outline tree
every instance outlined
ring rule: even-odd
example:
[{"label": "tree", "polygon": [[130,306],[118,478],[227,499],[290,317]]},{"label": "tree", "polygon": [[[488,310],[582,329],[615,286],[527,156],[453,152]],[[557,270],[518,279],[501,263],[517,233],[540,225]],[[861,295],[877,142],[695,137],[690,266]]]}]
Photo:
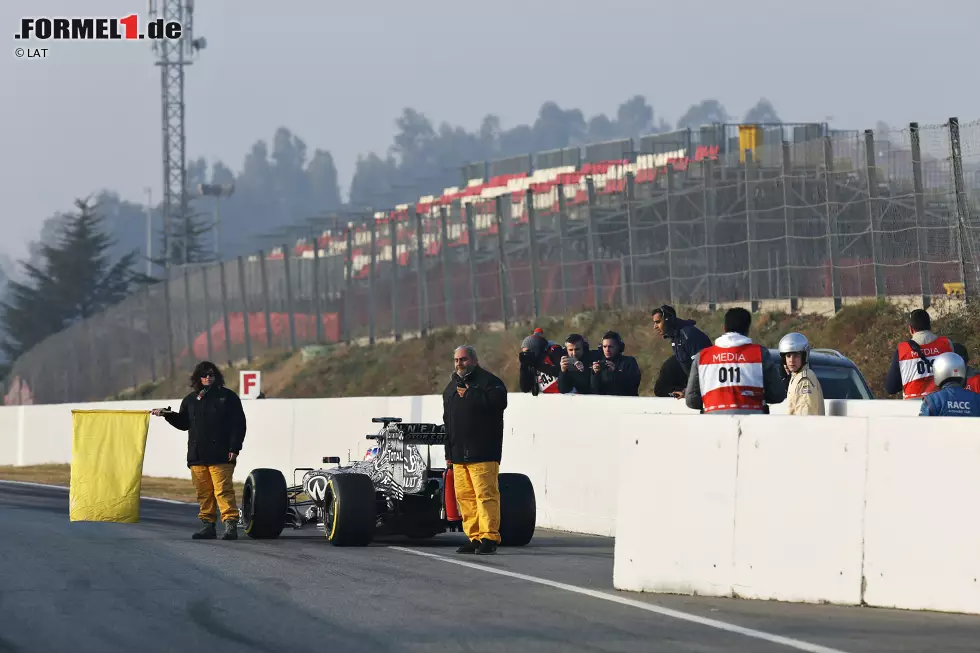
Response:
[{"label": "tree", "polygon": [[115,244],[103,229],[103,219],[86,198],[75,201],[77,212],[65,216],[56,238],[40,245],[37,250],[37,263],[21,262],[26,274],[25,281],[9,281],[6,299],[0,303],[0,320],[5,332],[5,339],[0,347],[12,361],[40,342],[78,321],[102,312],[126,297],[136,285],[149,282],[148,278],[134,270],[139,257],[136,251],[125,254],[113,263],[109,254]]},{"label": "tree", "polygon": [[751,124],[760,123],[765,123],[776,124],[782,122],[771,103],[768,99],[763,97],[751,108],[746,113],[742,122]]}]

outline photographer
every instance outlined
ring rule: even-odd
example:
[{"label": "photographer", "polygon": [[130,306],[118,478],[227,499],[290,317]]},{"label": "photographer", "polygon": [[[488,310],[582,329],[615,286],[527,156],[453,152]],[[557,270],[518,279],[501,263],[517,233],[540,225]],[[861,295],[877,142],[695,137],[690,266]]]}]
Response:
[{"label": "photographer", "polygon": [[532,335],[523,340],[519,357],[520,364],[519,383],[521,392],[531,392],[535,397],[540,393],[555,394],[559,392],[558,385],[558,377],[560,373],[560,361],[564,352],[560,346],[549,342],[544,336],[542,329],[537,328]]},{"label": "photographer", "polygon": [[597,352],[590,351],[588,342],[582,335],[573,333],[568,336],[565,341],[565,354],[560,361],[560,373],[558,379],[558,392],[564,394],[591,394],[591,368],[597,357]]},{"label": "photographer", "polygon": [[639,396],[638,391],[641,379],[641,372],[637,362],[634,357],[624,355],[625,343],[617,332],[609,331],[604,334],[602,342],[599,360],[595,360],[592,365],[593,374],[590,380],[592,394],[626,396]]}]

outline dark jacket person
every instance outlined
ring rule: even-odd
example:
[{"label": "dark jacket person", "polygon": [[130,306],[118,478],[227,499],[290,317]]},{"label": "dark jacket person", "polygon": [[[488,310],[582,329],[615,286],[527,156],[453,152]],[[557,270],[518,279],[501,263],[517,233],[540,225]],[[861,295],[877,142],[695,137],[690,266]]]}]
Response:
[{"label": "dark jacket person", "polygon": [[203,361],[196,366],[190,378],[193,391],[184,398],[177,412],[151,411],[156,415],[163,415],[167,422],[177,429],[188,432],[187,459],[200,506],[199,517],[204,527],[193,535],[195,539],[215,539],[215,517],[216,507],[220,508],[220,515],[225,527],[224,539],[236,539],[239,515],[232,481],[237,457],[241,450],[246,433],[246,419],[241,401],[237,394],[225,386],[224,378],[216,365],[209,361]]},{"label": "dark jacket person", "polygon": [[454,352],[455,371],[443,393],[444,412],[443,417],[447,435],[446,454],[447,465],[452,463],[456,497],[462,515],[463,529],[470,541],[458,549],[459,553],[494,554],[500,541],[500,504],[498,482],[499,467],[501,459],[504,424],[503,415],[508,403],[507,388],[500,379],[479,365],[475,349],[464,345]]},{"label": "dark jacket person", "polygon": [[654,395],[659,396],[682,396],[685,391],[694,356],[704,349],[712,345],[710,338],[696,326],[696,320],[678,318],[675,309],[667,304],[654,309],[651,313],[654,329],[665,339],[670,340],[674,356],[664,361],[654,387]]},{"label": "dark jacket person", "polygon": [[596,358],[597,352],[590,350],[588,341],[580,334],[572,333],[565,339],[565,353],[559,362],[560,372],[558,378],[558,392],[564,394],[591,394],[592,365]]},{"label": "dark jacket person", "polygon": [[590,381],[592,394],[604,395],[637,396],[641,379],[641,372],[635,357],[624,355],[625,343],[617,332],[609,331],[604,334],[599,355],[593,362],[592,370],[593,374]]}]

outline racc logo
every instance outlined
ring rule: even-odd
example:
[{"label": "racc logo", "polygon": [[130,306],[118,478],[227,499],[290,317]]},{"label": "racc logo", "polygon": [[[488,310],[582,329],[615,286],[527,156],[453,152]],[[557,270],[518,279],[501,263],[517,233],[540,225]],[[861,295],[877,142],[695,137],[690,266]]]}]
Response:
[{"label": "racc logo", "polygon": [[970,410],[970,402],[966,401],[947,401],[947,409]]}]

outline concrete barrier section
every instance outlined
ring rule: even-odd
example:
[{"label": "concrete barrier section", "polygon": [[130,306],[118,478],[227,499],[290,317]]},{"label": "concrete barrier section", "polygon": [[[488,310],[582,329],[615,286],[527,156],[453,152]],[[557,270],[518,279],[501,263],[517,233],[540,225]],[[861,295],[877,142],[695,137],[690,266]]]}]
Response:
[{"label": "concrete barrier section", "polygon": [[731,596],[733,581],[733,529],[735,524],[738,421],[725,416],[675,415],[632,415],[621,418],[614,568],[614,584],[617,589],[717,596]]},{"label": "concrete barrier section", "polygon": [[869,463],[866,499],[865,558],[866,602],[874,606],[980,613],[980,425],[977,420],[958,418],[932,418],[912,423],[902,418],[883,418],[870,421]]},{"label": "concrete barrier section", "polygon": [[868,439],[867,420],[842,417],[802,418],[786,416],[753,416],[740,419],[734,536],[734,592],[738,597],[803,602],[828,602],[857,605],[861,600],[863,501]]}]

